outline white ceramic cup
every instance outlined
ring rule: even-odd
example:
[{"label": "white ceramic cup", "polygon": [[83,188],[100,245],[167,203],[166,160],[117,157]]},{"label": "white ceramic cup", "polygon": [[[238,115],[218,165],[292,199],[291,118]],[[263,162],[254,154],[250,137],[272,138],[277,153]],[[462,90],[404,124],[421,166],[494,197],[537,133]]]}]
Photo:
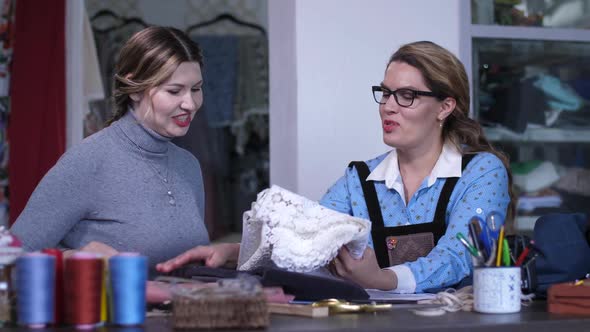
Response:
[{"label": "white ceramic cup", "polygon": [[521,308],[521,272],[520,267],[488,267],[484,268],[476,268],[474,271],[473,285],[474,293],[474,310],[483,313],[512,313],[519,312]]}]

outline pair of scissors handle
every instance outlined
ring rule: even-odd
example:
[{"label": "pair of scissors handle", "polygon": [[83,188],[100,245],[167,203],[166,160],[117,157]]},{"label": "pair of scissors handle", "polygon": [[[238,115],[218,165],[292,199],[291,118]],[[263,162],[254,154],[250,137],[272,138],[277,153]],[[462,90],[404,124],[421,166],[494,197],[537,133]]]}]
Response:
[{"label": "pair of scissors handle", "polygon": [[356,304],[341,300],[335,299],[328,299],[319,301],[312,303],[312,307],[328,307],[331,314],[332,313],[343,313],[366,312],[374,312],[390,310],[393,306],[390,304]]},{"label": "pair of scissors handle", "polygon": [[478,224],[477,229],[475,233],[476,238],[473,238],[473,241],[479,241],[480,245],[479,249],[483,255],[483,259],[486,260],[491,254],[493,244],[490,232],[489,231],[484,220],[478,216],[473,216],[470,221],[470,224]]},{"label": "pair of scissors handle", "polygon": [[374,312],[388,311],[394,309],[434,309],[443,307],[443,304],[435,303],[411,303],[401,304],[379,303],[370,303],[366,304],[354,303],[336,299],[327,299],[311,303],[313,307],[328,307],[331,314],[342,313]]}]

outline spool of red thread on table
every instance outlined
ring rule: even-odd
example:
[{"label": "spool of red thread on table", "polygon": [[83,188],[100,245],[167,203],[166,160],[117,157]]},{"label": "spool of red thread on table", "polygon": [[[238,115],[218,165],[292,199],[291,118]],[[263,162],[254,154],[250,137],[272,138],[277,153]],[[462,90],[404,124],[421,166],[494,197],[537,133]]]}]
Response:
[{"label": "spool of red thread on table", "polygon": [[101,256],[89,253],[80,252],[68,257],[65,261],[64,277],[68,280],[64,285],[64,296],[65,304],[64,317],[65,323],[73,325],[81,329],[92,328],[101,322],[101,296],[103,285],[103,280],[104,262]]},{"label": "spool of red thread on table", "polygon": [[63,296],[63,253],[61,250],[53,248],[49,248],[41,250],[44,253],[55,257],[55,290],[54,301],[55,305],[54,310],[54,324],[57,325],[61,324],[63,321]]}]

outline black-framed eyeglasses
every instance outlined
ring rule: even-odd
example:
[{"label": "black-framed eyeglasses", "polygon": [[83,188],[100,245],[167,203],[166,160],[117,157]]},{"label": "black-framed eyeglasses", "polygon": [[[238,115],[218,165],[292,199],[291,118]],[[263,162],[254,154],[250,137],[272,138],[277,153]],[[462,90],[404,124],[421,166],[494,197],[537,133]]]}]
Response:
[{"label": "black-framed eyeglasses", "polygon": [[372,86],[372,90],[375,101],[379,104],[385,104],[391,95],[393,95],[396,102],[399,106],[404,107],[408,107],[413,104],[414,100],[417,96],[428,96],[435,97],[439,98],[440,96],[434,92],[426,91],[420,91],[407,88],[401,88],[393,91],[381,86]]}]

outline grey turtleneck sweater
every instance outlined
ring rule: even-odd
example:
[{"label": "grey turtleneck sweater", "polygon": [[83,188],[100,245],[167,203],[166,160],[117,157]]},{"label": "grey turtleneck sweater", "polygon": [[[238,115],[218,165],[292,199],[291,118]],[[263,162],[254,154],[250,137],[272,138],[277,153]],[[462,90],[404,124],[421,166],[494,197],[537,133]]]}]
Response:
[{"label": "grey turtleneck sweater", "polygon": [[[40,182],[11,230],[23,243],[26,250],[31,251],[52,247],[79,248],[92,241],[102,242],[120,251],[133,251],[148,256],[151,270],[155,264],[171,258],[195,246],[210,243],[204,223],[204,191],[199,161],[189,152],[174,145],[170,140],[140,125],[130,110],[125,116],[67,151]],[[168,191],[172,192],[176,204],[170,205]]]}]

